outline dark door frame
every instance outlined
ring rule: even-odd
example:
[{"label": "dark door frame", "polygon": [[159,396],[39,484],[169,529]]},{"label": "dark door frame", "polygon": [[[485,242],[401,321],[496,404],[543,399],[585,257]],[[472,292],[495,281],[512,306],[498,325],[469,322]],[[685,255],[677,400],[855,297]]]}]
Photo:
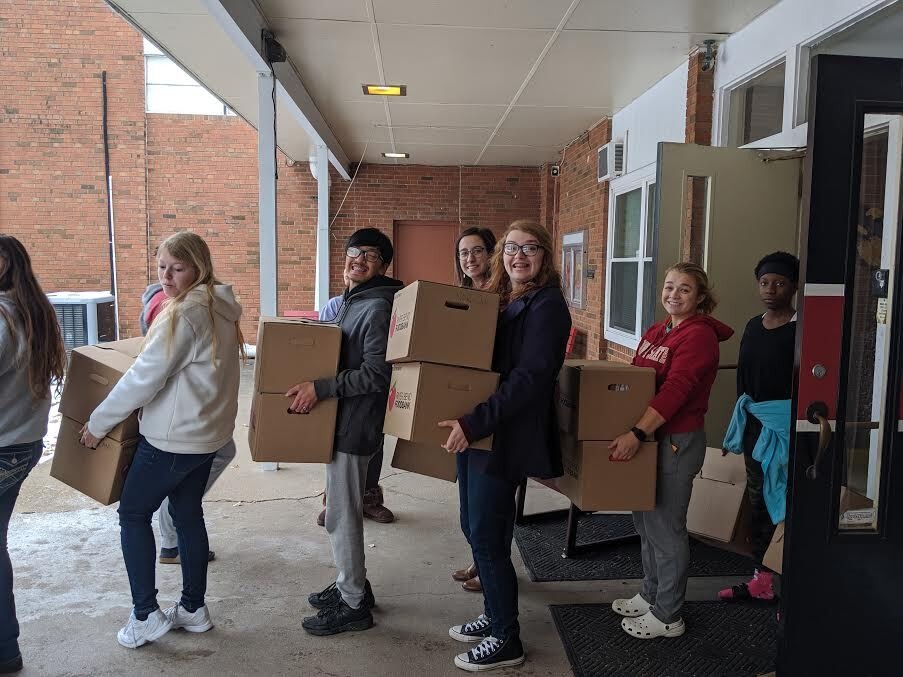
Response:
[{"label": "dark door frame", "polygon": [[[846,383],[849,372],[857,224],[860,195],[864,116],[868,113],[903,113],[903,60],[825,55],[813,58],[809,90],[808,151],[805,164],[801,245],[805,285],[800,307],[793,409],[796,413],[791,440],[778,675],[900,675],[899,627],[903,627],[903,577],[899,574],[903,557],[903,435],[899,432],[900,390],[903,385],[903,244],[899,236],[893,273],[895,294],[893,299],[886,410],[895,420],[886,422],[882,453],[877,533],[839,533],[838,523],[840,487],[844,479],[844,441],[847,416]],[[805,424],[812,401],[825,402],[828,418],[837,426],[822,458],[816,454],[820,435]],[[829,355],[826,378],[813,375],[815,356]],[[814,286],[833,285],[837,295],[817,295]],[[816,465],[816,477],[811,479],[811,465]],[[900,224],[885,224],[885,228],[900,228]]]}]

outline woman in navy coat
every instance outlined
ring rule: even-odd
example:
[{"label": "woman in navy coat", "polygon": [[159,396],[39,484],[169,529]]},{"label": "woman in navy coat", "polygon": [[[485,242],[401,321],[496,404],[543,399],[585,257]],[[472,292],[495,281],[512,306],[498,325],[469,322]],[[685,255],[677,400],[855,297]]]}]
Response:
[{"label": "woman in navy coat", "polygon": [[[452,453],[466,452],[467,462],[459,475],[462,527],[479,569],[484,596],[484,611],[476,620],[450,628],[449,635],[463,642],[478,642],[471,650],[455,657],[456,666],[472,672],[523,664],[525,656],[519,635],[517,581],[510,554],[515,516],[515,489],[527,476],[545,478],[561,476],[562,470],[554,399],[555,383],[564,359],[571,321],[553,258],[553,245],[549,232],[534,220],[517,220],[509,226],[494,254],[489,290],[499,293],[502,299],[495,344],[493,370],[500,374],[500,386],[494,395],[457,421],[443,421],[440,425],[451,429],[445,448]],[[470,443],[494,434],[492,451],[468,449]]]}]

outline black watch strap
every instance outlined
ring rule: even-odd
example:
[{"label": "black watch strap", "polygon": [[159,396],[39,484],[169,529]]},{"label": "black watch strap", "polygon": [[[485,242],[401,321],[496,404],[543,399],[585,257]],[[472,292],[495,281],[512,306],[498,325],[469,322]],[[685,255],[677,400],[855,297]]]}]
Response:
[{"label": "black watch strap", "polygon": [[640,442],[646,442],[648,437],[646,432],[634,426],[630,430],[634,435]]}]

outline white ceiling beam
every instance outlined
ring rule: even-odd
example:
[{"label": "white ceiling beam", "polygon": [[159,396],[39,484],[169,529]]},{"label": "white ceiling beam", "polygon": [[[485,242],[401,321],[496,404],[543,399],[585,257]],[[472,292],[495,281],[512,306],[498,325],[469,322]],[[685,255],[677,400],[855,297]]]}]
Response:
[{"label": "white ceiling beam", "polygon": [[[273,64],[273,71],[279,84],[277,95],[310,137],[314,145],[320,144],[327,146],[330,162],[344,179],[350,180],[348,157],[305,87],[294,65],[290,61]],[[261,32],[269,29],[268,22],[255,3],[249,0],[202,0],[203,4],[232,41],[246,56],[258,72],[269,72],[269,67],[266,60]]]}]

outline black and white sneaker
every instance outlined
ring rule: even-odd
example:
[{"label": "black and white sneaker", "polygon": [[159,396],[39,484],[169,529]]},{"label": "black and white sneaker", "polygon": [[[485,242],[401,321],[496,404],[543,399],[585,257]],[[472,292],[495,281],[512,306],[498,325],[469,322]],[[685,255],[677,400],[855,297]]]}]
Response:
[{"label": "black and white sneaker", "polygon": [[525,662],[526,657],[518,637],[501,640],[488,636],[468,652],[456,656],[454,662],[457,667],[467,671],[476,672],[521,665]]},{"label": "black and white sneaker", "polygon": [[[341,593],[338,591],[335,581],[320,592],[310,594],[308,598],[309,605],[317,609],[324,609],[338,604],[342,599]],[[366,580],[363,600],[361,605],[368,609],[372,609],[376,607],[375,598],[369,580]]]},{"label": "black and white sneaker", "polygon": [[491,634],[491,620],[485,614],[481,614],[478,618],[462,625],[454,626],[449,629],[449,635],[454,639],[463,642],[478,642],[490,636]]}]

